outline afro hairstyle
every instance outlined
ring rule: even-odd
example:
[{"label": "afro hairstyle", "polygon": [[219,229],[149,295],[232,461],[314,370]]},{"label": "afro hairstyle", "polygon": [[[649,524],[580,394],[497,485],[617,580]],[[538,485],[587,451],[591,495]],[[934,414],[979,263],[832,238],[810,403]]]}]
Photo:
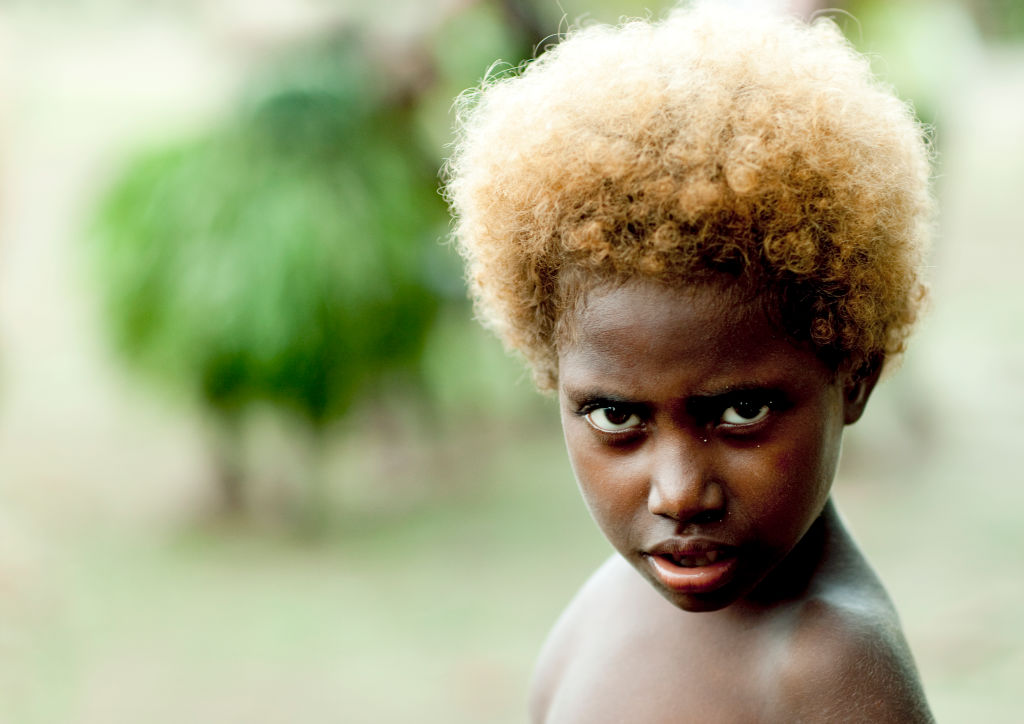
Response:
[{"label": "afro hairstyle", "polygon": [[872,75],[867,59],[855,52],[832,21],[822,17],[811,23],[776,13],[703,3],[676,9],[661,21],[631,21],[618,26],[595,25],[571,31],[551,49],[519,68],[493,72],[457,101],[457,138],[444,172],[455,241],[464,259],[478,317],[510,347],[524,355],[541,390],[557,386],[559,346],[571,332],[573,313],[596,285],[644,277],[679,287],[707,283],[738,285],[791,340],[809,345],[833,368],[863,374],[899,357],[927,293],[920,274],[932,222],[929,137],[909,106]]}]

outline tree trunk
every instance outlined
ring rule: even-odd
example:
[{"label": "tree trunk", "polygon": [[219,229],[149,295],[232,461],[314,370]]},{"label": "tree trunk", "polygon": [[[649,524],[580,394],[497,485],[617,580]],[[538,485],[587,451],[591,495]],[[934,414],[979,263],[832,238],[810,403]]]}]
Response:
[{"label": "tree trunk", "polygon": [[246,480],[241,430],[237,419],[221,417],[214,421],[212,440],[217,490],[218,494],[217,511],[218,516],[227,519],[239,519],[245,516],[247,509]]}]

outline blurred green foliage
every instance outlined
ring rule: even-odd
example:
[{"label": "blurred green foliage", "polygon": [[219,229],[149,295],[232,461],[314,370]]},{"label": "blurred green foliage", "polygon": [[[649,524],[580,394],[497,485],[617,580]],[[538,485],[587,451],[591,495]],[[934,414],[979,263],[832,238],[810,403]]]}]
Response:
[{"label": "blurred green foliage", "polygon": [[[951,84],[968,82],[974,58],[980,46],[975,20],[963,3],[953,0],[886,2],[879,0],[851,0],[844,5],[845,13],[829,13],[853,44],[870,58],[873,70],[878,77],[894,86],[899,95],[912,103],[919,120],[937,128],[942,125],[945,101]],[[944,53],[936,54],[935,47],[943,47]]]},{"label": "blurred green foliage", "polygon": [[143,155],[132,162],[101,205],[95,248],[99,284],[117,344],[126,359],[158,379],[199,399],[221,417],[237,416],[251,402],[270,402],[297,413],[318,429],[345,412],[359,392],[392,370],[410,369],[416,361],[439,305],[438,289],[454,286],[436,241],[443,235],[447,214],[436,189],[435,166],[418,144],[410,110],[399,89],[371,67],[361,44],[350,34],[340,34],[276,65],[238,115],[200,137]]},{"label": "blurred green foliage", "polygon": [[1019,0],[966,0],[967,4],[973,11],[978,20],[981,30],[990,38],[1000,41],[1010,41],[1021,42],[1024,38],[1024,4]]}]

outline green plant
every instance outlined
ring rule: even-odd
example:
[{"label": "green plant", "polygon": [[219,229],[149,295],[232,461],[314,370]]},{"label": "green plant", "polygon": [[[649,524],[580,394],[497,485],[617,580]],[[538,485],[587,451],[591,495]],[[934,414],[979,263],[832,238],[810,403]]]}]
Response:
[{"label": "green plant", "polygon": [[[444,274],[437,240],[444,234],[445,208],[436,191],[435,167],[419,147],[408,100],[410,92],[372,68],[359,41],[344,34],[277,65],[235,115],[199,137],[147,153],[132,161],[100,204],[94,250],[102,306],[123,359],[157,381],[202,403],[233,441],[243,413],[254,403],[269,403],[305,420],[315,437],[345,413],[358,396],[390,374],[413,371],[440,302],[435,276]],[[223,447],[225,507],[236,511],[244,505],[233,442]]]}]

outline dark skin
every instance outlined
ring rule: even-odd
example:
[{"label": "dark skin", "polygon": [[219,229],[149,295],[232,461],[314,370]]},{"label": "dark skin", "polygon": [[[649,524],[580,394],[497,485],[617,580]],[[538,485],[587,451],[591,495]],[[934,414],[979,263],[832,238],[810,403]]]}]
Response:
[{"label": "dark skin", "polygon": [[617,552],[584,586],[557,624],[542,653],[531,692],[531,716],[536,722],[932,722],[896,613],[880,583],[846,531],[829,497],[845,426],[859,419],[878,374],[854,376],[830,369],[809,349],[783,337],[760,311],[721,288],[674,289],[646,280],[592,290],[576,323],[574,339],[560,350],[559,393],[566,441],[576,477],[592,515]]}]

